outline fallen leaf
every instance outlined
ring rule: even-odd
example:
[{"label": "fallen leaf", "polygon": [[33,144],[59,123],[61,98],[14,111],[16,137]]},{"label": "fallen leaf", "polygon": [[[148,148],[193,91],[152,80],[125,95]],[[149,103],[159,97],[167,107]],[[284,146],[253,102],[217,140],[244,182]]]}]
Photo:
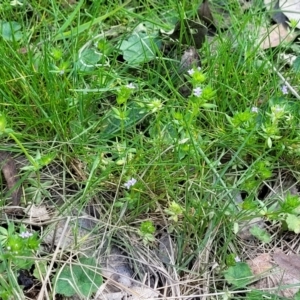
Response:
[{"label": "fallen leaf", "polygon": [[251,270],[254,275],[261,275],[261,274],[271,270],[273,266],[271,262],[271,256],[267,253],[265,253],[258,256],[252,260],[247,261],[248,264]]},{"label": "fallen leaf", "polygon": [[203,21],[208,27],[213,26],[211,27],[215,27],[215,22],[212,14],[210,9],[210,5],[208,1],[206,0],[200,5],[200,6],[198,9],[198,15],[201,21]]},{"label": "fallen leaf", "polygon": [[279,0],[264,0],[264,3],[267,10],[274,21],[278,24],[282,23],[283,24],[287,24],[285,23],[289,20],[287,18],[281,10],[279,6]]},{"label": "fallen leaf", "polygon": [[285,42],[290,42],[294,40],[296,36],[288,31],[289,30],[285,28],[283,24],[276,24],[268,28],[262,28],[260,31],[259,36],[262,38],[259,40],[260,48],[263,49],[267,49],[275,47],[279,45],[284,41]]},{"label": "fallen leaf", "polygon": [[[300,257],[294,254],[288,256],[279,249],[274,249],[273,260],[276,263],[272,263],[272,258],[269,253],[265,253],[258,256],[252,260],[248,260],[247,263],[254,275],[258,276],[259,280],[250,287],[259,290],[265,290],[267,291],[274,290],[276,295],[286,297],[292,297],[298,292],[299,288],[299,279]],[[294,285],[294,287],[288,287],[280,289],[278,288],[282,287],[287,286],[290,285]]]},{"label": "fallen leaf", "polygon": [[37,222],[41,222],[46,221],[51,219],[51,218],[47,209],[45,205],[41,205],[37,206],[33,204],[29,206],[25,209],[25,212],[27,216],[28,216],[30,221]]},{"label": "fallen leaf", "polygon": [[279,0],[279,6],[284,14],[290,21],[293,20],[297,21],[298,23],[296,27],[300,29],[300,1],[298,0]]},{"label": "fallen leaf", "polygon": [[279,250],[275,252],[273,256],[274,261],[277,263],[279,267],[287,272],[295,278],[299,280],[300,280],[300,271],[299,273],[300,267],[300,256],[295,254],[291,254],[287,255],[280,250]]},{"label": "fallen leaf", "polygon": [[205,39],[207,32],[207,27],[202,24],[188,19],[183,19],[185,20],[180,21],[175,25],[175,29],[174,30],[169,36],[170,38],[174,40],[178,40],[181,44],[189,45],[190,46],[195,46],[195,48],[200,49]]}]

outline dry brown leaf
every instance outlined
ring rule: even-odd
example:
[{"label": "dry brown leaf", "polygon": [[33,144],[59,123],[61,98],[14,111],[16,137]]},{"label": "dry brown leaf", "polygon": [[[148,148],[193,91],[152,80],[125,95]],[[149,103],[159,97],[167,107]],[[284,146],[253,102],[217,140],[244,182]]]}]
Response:
[{"label": "dry brown leaf", "polygon": [[280,0],[279,3],[279,7],[280,7],[282,11],[289,20],[294,20],[298,22],[297,26],[296,27],[300,29],[300,1],[298,0]]},{"label": "dry brown leaf", "polygon": [[[255,259],[247,261],[253,273],[258,276],[264,276],[263,278],[259,279],[256,283],[252,285],[253,288],[263,290],[269,290],[271,289],[289,285],[300,285],[299,276],[300,259],[298,255],[291,255],[287,256],[279,249],[275,249],[274,253],[273,258],[276,264],[271,263],[271,255],[267,253],[259,255]],[[297,286],[292,288],[288,288],[275,290],[275,293],[279,296],[288,297],[292,297],[298,292],[299,288]],[[295,274],[297,277],[296,279]]]},{"label": "dry brown leaf", "polygon": [[33,204],[29,206],[25,209],[25,212],[27,216],[28,216],[30,221],[37,222],[43,222],[51,219],[51,218],[47,209],[45,205],[43,205],[37,206]]},{"label": "dry brown leaf", "polygon": [[281,42],[290,42],[294,40],[295,39],[295,35],[291,33],[285,28],[283,24],[276,24],[268,28],[262,28],[260,31],[259,35],[261,38],[259,42],[261,50],[262,49],[267,49],[275,47],[281,44]]},{"label": "dry brown leaf", "polygon": [[261,275],[261,274],[271,270],[273,267],[272,263],[271,262],[271,256],[267,253],[265,253],[258,256],[252,260],[247,261],[248,264],[251,269],[253,274],[257,276],[257,275]]},{"label": "dry brown leaf", "polygon": [[156,291],[148,287],[142,287],[135,286],[130,289],[131,290],[120,292],[110,293],[106,293],[100,296],[95,298],[97,300],[124,300],[122,299],[131,300],[141,300],[152,299],[152,300],[157,298],[162,299],[160,298],[159,297],[159,292]]},{"label": "dry brown leaf", "polygon": [[291,254],[287,255],[281,251],[279,250],[274,253],[273,258],[276,263],[280,268],[284,270],[295,278],[299,280],[300,280],[300,256],[295,254]]}]

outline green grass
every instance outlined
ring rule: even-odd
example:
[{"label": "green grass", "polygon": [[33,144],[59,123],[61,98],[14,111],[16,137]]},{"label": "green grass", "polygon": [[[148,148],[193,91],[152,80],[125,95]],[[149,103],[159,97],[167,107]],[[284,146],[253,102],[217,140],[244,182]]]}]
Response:
[{"label": "green grass", "polygon": [[[253,299],[245,292],[234,293],[235,287],[226,282],[223,272],[229,268],[228,257],[237,255],[244,261],[262,253],[263,243],[258,239],[254,240],[257,249],[247,253],[248,241],[243,241],[234,231],[236,224],[243,226],[247,221],[262,215],[268,221],[284,226],[285,220],[280,213],[298,214],[293,211],[280,211],[280,205],[272,208],[267,204],[286,200],[288,187],[285,182],[290,180],[297,186],[299,178],[299,105],[296,98],[289,93],[285,96],[281,90],[283,84],[273,66],[297,89],[300,74],[284,66],[278,54],[289,49],[289,45],[266,50],[263,54],[256,43],[255,29],[269,20],[265,11],[255,2],[247,12],[230,6],[231,24],[229,31],[219,30],[213,38],[209,37],[199,51],[202,66],[201,73],[206,79],[200,84],[214,93],[203,102],[193,96],[183,97],[179,91],[181,86],[191,82],[198,86],[188,74],[178,75],[179,62],[186,46],[176,43],[159,47],[151,40],[150,45],[155,53],[155,58],[140,64],[131,65],[122,59],[121,45],[141,22],[147,25],[149,34],[158,34],[158,29],[171,30],[179,18],[187,17],[195,20],[199,1],[129,1],[121,5],[114,1],[79,1],[71,5],[63,1],[31,1],[21,6],[12,6],[8,0],[0,4],[0,19],[4,22],[18,22],[22,36],[18,39],[5,40],[1,37],[0,60],[0,110],[7,123],[2,132],[2,150],[11,151],[17,157],[27,156],[36,169],[22,170],[23,194],[22,207],[31,202],[55,207],[56,212],[63,217],[78,215],[88,206],[95,206],[97,222],[92,232],[98,236],[87,244],[105,251],[113,244],[122,248],[137,266],[142,259],[146,269],[148,265],[168,269],[168,275],[160,275],[167,286],[178,282],[178,287],[167,290],[169,298],[204,294],[220,300],[227,293],[233,292],[232,299]],[[54,272],[88,241],[78,239],[76,247],[39,254],[39,259],[50,262]],[[154,253],[163,231],[168,231],[173,242],[170,266],[164,266]],[[16,271],[11,265],[1,283],[15,299],[25,297],[16,280]],[[283,179],[277,190],[277,198],[262,194],[263,187],[271,186],[279,178]],[[264,246],[271,250],[281,236],[273,235],[272,242]],[[123,187],[130,178],[137,179],[136,184],[129,189]],[[46,287],[47,281],[41,281],[35,292]],[[49,283],[54,285],[52,274],[48,273]],[[131,83],[136,87],[132,90],[124,88]],[[47,299],[53,297],[53,290],[49,289]],[[44,230],[52,231],[56,222]],[[258,107],[258,113],[250,111],[254,107]],[[145,221],[153,221],[154,229]],[[138,274],[136,280],[142,280],[142,274]],[[296,198],[294,208],[300,204]],[[238,202],[242,194],[243,202]]]}]

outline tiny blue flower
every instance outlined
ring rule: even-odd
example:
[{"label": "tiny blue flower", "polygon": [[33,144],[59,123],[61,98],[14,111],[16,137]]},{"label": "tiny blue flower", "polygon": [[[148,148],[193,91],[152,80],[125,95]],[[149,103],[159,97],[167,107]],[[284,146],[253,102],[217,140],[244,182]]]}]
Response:
[{"label": "tiny blue flower", "polygon": [[131,179],[127,181],[124,185],[125,188],[130,189],[130,187],[131,187],[138,181],[136,179],[132,178]]},{"label": "tiny blue flower", "polygon": [[281,89],[282,93],[285,95],[289,94],[288,93],[288,89],[286,85],[283,85]]},{"label": "tiny blue flower", "polygon": [[20,234],[18,235],[22,238],[28,238],[33,235],[33,234],[27,231],[28,232],[23,232]]}]

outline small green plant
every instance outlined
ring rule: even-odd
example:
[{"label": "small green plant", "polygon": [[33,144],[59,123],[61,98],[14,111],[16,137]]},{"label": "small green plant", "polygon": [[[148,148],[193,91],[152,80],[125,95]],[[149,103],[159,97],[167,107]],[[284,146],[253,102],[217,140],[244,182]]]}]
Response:
[{"label": "small green plant", "polygon": [[237,262],[234,266],[230,266],[224,273],[225,278],[229,284],[231,284],[238,288],[244,287],[248,284],[253,280],[253,275],[250,268],[246,263],[242,262]]},{"label": "small green plant", "polygon": [[154,225],[152,221],[145,221],[143,222],[142,222],[138,231],[138,233],[142,238],[145,245],[149,243],[149,242],[153,242],[155,239],[154,235],[155,231],[156,230]]},{"label": "small green plant", "polygon": [[76,295],[87,298],[91,296],[91,294],[97,291],[102,283],[102,277],[99,273],[96,268],[95,268],[97,264],[95,258],[87,258],[83,257],[78,260],[77,264],[73,263],[68,265],[67,264],[61,269],[57,271],[56,275],[53,279],[53,284],[55,284],[55,292],[62,295],[69,297]]},{"label": "small green plant", "polygon": [[16,278],[17,274],[19,270],[28,270],[34,265],[35,261],[36,253],[40,246],[40,242],[37,232],[29,232],[23,224],[18,228],[15,227],[14,223],[8,221],[8,228],[0,227],[0,243],[1,247],[0,256],[0,267],[2,276],[0,282],[0,298],[7,299],[14,294],[12,292],[9,287],[15,284],[10,283],[11,277],[5,272],[12,272]]},{"label": "small green plant", "polygon": [[165,211],[166,214],[169,215],[169,220],[171,220],[177,223],[179,219],[182,215],[184,211],[185,210],[181,207],[182,206],[174,201],[173,201]]}]

